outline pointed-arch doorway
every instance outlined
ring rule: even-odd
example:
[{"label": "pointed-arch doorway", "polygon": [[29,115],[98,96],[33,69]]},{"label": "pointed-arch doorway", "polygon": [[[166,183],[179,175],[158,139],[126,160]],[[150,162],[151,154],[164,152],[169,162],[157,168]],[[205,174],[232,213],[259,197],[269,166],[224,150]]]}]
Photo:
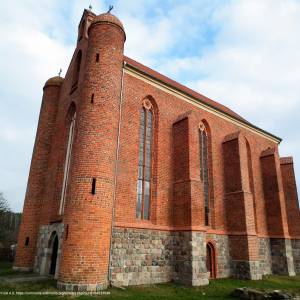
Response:
[{"label": "pointed-arch doorway", "polygon": [[59,243],[58,238],[58,236],[56,232],[53,232],[51,235],[49,242],[50,254],[51,252],[50,263],[49,274],[55,276],[57,262],[58,250]]},{"label": "pointed-arch doorway", "polygon": [[215,279],[216,277],[216,260],[215,249],[213,244],[209,242],[206,246],[206,265],[207,271],[209,274],[209,278],[211,279]]}]

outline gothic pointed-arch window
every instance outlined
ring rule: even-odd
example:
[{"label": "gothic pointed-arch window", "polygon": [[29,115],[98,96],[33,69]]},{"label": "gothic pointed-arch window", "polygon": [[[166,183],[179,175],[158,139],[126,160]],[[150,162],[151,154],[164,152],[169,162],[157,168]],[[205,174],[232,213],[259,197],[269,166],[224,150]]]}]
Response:
[{"label": "gothic pointed-arch window", "polygon": [[209,216],[210,212],[209,201],[209,195],[210,191],[209,182],[209,145],[208,134],[206,126],[202,123],[201,123],[199,127],[199,141],[200,163],[200,175],[203,185],[204,207],[204,212],[205,226],[209,226]]},{"label": "gothic pointed-arch window", "polygon": [[152,158],[153,136],[153,126],[154,122],[153,107],[150,101],[147,98],[143,103],[143,107],[141,108],[140,117],[139,140],[138,168],[137,193],[136,218],[143,219],[149,220],[150,216],[151,186],[152,176]]},{"label": "gothic pointed-arch window", "polygon": [[63,214],[64,210],[66,194],[67,190],[68,183],[68,179],[70,166],[72,149],[74,134],[75,123],[76,117],[76,112],[74,112],[71,118],[71,120],[68,133],[67,148],[64,167],[63,183],[62,188],[60,201],[59,214]]}]

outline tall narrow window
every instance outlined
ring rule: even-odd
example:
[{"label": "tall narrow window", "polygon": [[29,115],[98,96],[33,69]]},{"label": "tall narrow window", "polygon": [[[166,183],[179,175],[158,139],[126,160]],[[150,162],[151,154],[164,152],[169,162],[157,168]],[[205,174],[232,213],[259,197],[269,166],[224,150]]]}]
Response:
[{"label": "tall narrow window", "polygon": [[65,200],[68,182],[68,178],[70,165],[72,148],[74,132],[75,125],[76,113],[74,113],[70,124],[68,138],[66,155],[64,169],[64,173],[62,189],[61,196],[59,212],[59,214],[63,214],[65,204]]},{"label": "tall narrow window", "polygon": [[209,172],[209,160],[208,153],[209,155],[208,146],[208,136],[207,131],[204,125],[205,124],[201,124],[199,130],[199,136],[200,150],[200,176],[203,183],[204,200],[205,220],[205,226],[209,226]]},{"label": "tall narrow window", "polygon": [[83,37],[85,29],[86,21],[87,20],[83,19],[80,25],[78,37],[78,41]]},{"label": "tall narrow window", "polygon": [[149,100],[145,100],[143,106],[141,110],[140,119],[139,146],[138,167],[137,194],[136,217],[142,219],[149,219],[150,215],[150,210],[149,212],[151,196],[152,160],[152,154],[153,132],[153,110],[151,102]]},{"label": "tall narrow window", "polygon": [[81,65],[82,56],[82,52],[80,49],[77,54],[74,68],[73,75],[73,80],[72,85],[71,92],[76,89],[78,83],[80,71]]}]

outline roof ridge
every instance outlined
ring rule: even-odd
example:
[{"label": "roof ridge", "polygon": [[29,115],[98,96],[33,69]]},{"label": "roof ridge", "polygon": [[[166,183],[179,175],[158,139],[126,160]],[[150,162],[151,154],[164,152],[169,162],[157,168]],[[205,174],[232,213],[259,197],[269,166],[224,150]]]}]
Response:
[{"label": "roof ridge", "polygon": [[[156,78],[176,88],[181,91],[189,94],[194,97],[199,99],[207,104],[220,110],[224,110],[222,109],[223,108],[229,112],[223,111],[226,113],[232,114],[233,117],[239,119],[252,125],[251,123],[235,112],[226,106],[201,94],[186,86],[160,73],[138,62],[133,59],[126,56],[124,56],[124,60],[130,62],[128,63],[133,63],[133,65],[139,68],[140,66],[141,71],[143,71],[147,73],[151,76]],[[221,107],[219,108],[214,106],[216,106],[220,106]]]},{"label": "roof ridge", "polygon": [[142,64],[136,61],[135,60],[124,55],[124,61],[131,66],[136,69],[157,80],[171,87],[176,89],[181,92],[188,95],[205,104],[243,123],[256,129],[269,135],[276,139],[280,142],[282,139],[256,126],[226,106],[199,93],[186,86],[181,84],[170,78]]}]

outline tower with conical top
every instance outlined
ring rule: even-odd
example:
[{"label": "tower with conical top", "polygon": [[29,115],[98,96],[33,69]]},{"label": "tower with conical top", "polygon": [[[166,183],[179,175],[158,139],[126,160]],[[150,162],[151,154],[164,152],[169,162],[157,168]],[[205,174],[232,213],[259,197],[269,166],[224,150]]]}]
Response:
[{"label": "tower with conical top", "polygon": [[80,97],[76,113],[76,122],[71,161],[64,211],[63,222],[68,231],[63,241],[58,278],[58,287],[67,290],[98,290],[107,286],[108,280],[109,259],[112,224],[112,213],[114,198],[115,169],[117,148],[123,57],[125,34],[122,23],[109,12],[95,17],[88,30],[88,43],[86,52],[84,73]]}]

